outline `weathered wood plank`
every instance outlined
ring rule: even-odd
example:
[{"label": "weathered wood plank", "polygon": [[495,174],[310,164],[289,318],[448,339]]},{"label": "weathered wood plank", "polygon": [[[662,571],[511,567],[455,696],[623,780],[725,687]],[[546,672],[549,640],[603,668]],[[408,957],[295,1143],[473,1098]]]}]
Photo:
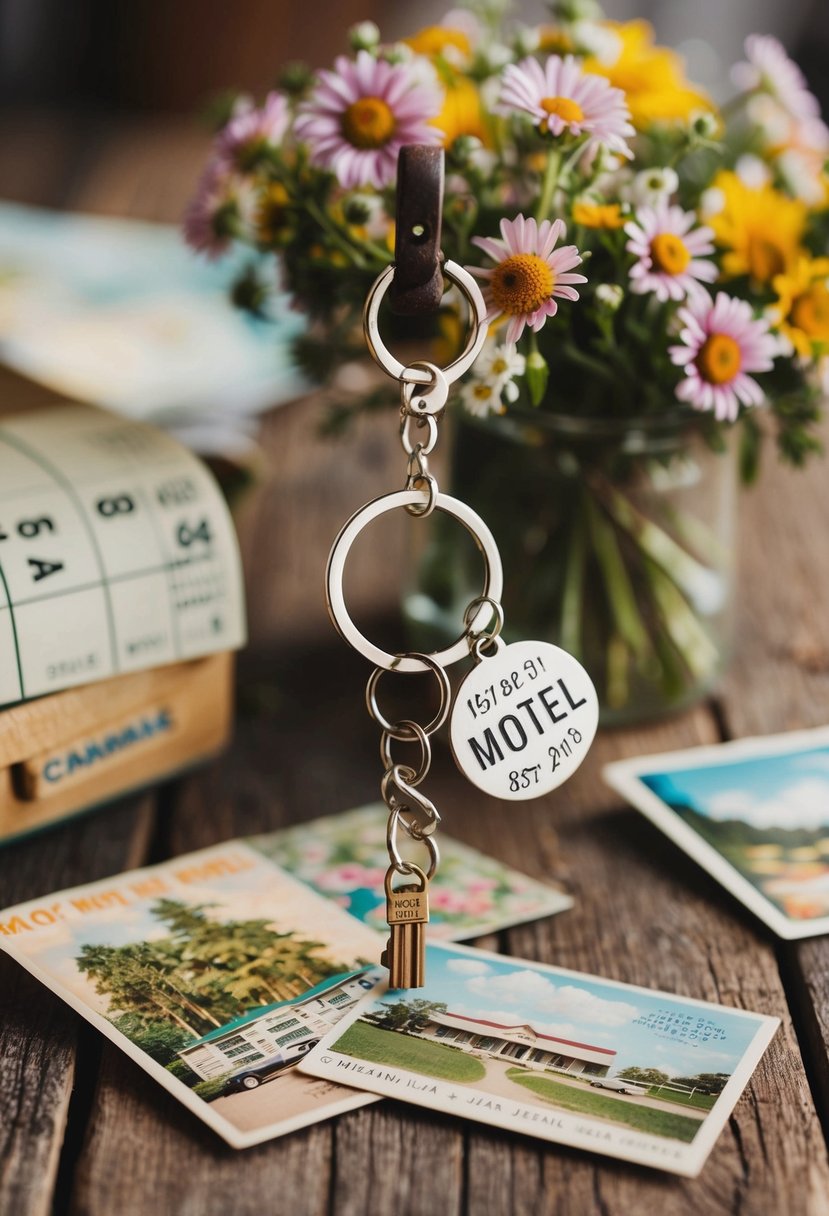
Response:
[{"label": "weathered wood plank", "polygon": [[[829,638],[825,611],[829,600],[829,549],[825,541],[829,528],[829,496],[826,492],[826,459],[814,459],[803,471],[794,471],[770,460],[759,486],[745,497],[741,531],[741,594],[738,606],[738,644],[734,663],[723,690],[722,713],[730,735],[736,737],[821,725],[829,721]],[[811,1083],[825,1124],[829,1126],[829,939],[823,937],[796,943],[782,943],[779,947]]]},{"label": "weathered wood plank", "polygon": [[[19,1216],[40,1216],[52,1210],[53,1194],[75,1073],[80,1018],[6,955],[0,953],[0,989],[2,1008],[0,1023],[0,1211]],[[143,862],[153,822],[153,799],[147,795],[131,798],[45,834],[6,847],[0,854],[0,903],[5,906],[83,882],[92,881]]]},{"label": "weathered wood plank", "polygon": [[86,1140],[78,1163],[69,1211],[77,1216],[110,1216],[118,1211],[134,1216],[175,1212],[176,1216],[291,1216],[295,1213],[324,1216],[328,1206],[331,1124],[324,1124],[292,1134],[284,1140],[239,1152],[229,1147],[114,1047],[105,1044]]}]

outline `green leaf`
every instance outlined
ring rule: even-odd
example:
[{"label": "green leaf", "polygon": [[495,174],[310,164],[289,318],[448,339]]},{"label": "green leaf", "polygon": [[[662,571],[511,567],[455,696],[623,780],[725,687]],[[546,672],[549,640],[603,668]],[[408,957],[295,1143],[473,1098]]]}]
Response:
[{"label": "green leaf", "polygon": [[549,378],[549,368],[546,359],[536,350],[531,352],[527,359],[525,375],[530,394],[532,405],[537,407],[543,401]]}]

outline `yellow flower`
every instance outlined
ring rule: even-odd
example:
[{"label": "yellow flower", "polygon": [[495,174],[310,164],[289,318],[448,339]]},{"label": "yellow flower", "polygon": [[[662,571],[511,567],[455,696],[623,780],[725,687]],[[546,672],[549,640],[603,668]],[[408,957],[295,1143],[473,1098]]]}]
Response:
[{"label": "yellow flower", "polygon": [[444,145],[448,148],[458,136],[467,135],[476,137],[486,146],[491,146],[491,141],[484,118],[478,90],[472,81],[459,75],[446,89],[443,106],[437,117],[431,123],[444,134]]},{"label": "yellow flower", "polygon": [[654,122],[685,120],[696,110],[713,108],[711,101],[686,80],[682,59],[674,51],[654,44],[654,32],[649,23],[642,19],[625,23],[607,22],[603,24],[617,34],[621,43],[621,50],[615,62],[610,65],[589,57],[584,64],[584,70],[607,78],[612,85],[623,90],[635,126],[646,127]]},{"label": "yellow flower", "polygon": [[599,203],[577,200],[573,203],[572,216],[574,222],[588,228],[603,229],[618,229],[623,227],[626,221],[622,214],[620,203]]},{"label": "yellow flower", "polygon": [[829,258],[813,259],[807,256],[800,256],[791,272],[776,275],[771,282],[778,298],[774,309],[779,330],[790,340],[798,354],[805,358],[819,357],[829,352]]},{"label": "yellow flower", "polygon": [[268,184],[259,196],[255,212],[254,220],[257,240],[261,245],[272,246],[284,241],[289,234],[288,223],[288,210],[290,199],[288,192],[282,183],[274,181]]},{"label": "yellow flower", "polygon": [[448,49],[466,59],[471,55],[471,47],[468,35],[463,30],[436,25],[425,27],[402,41],[416,53],[430,58],[443,57]]},{"label": "yellow flower", "polygon": [[722,210],[706,219],[718,244],[727,250],[722,261],[724,278],[749,275],[757,284],[765,284],[794,266],[800,250],[800,243],[806,223],[807,209],[802,201],[790,198],[768,185],[753,188],[748,186],[733,172],[725,170],[718,172],[711,189],[720,191],[724,201]]},{"label": "yellow flower", "polygon": [[440,310],[438,317],[438,333],[434,339],[431,354],[435,362],[443,367],[455,360],[462,351],[466,334],[466,327],[462,323],[458,312],[452,309],[445,308]]}]

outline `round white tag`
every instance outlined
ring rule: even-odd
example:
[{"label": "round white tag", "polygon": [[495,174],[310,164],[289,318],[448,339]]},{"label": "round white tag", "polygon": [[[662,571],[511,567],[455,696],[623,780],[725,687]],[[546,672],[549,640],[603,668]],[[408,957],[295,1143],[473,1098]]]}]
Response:
[{"label": "round white tag", "polygon": [[506,800],[528,799],[546,794],[567,780],[582,762],[597,730],[599,706],[595,688],[582,665],[564,650],[546,642],[522,641],[502,647],[498,652],[482,659],[459,686],[450,718],[450,741],[456,763],[469,780],[487,793]]}]

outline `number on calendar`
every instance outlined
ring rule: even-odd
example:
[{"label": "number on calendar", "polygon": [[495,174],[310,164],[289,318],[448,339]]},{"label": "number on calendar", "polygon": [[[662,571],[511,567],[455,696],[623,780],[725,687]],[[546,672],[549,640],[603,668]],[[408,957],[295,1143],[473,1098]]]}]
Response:
[{"label": "number on calendar", "polygon": [[96,501],[96,511],[104,518],[111,518],[132,513],[136,508],[135,502],[131,495],[125,493],[108,496],[104,496]]},{"label": "number on calendar", "polygon": [[187,548],[198,540],[209,544],[212,538],[208,519],[204,516],[194,528],[184,521],[179,525],[176,534],[179,544]]}]

